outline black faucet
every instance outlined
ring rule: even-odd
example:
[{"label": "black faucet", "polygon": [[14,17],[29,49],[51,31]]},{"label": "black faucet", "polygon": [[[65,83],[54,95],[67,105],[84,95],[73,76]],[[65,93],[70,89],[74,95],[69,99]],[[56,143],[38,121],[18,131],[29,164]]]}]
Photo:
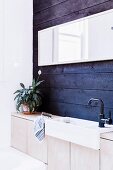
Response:
[{"label": "black faucet", "polygon": [[97,105],[100,103],[100,107],[99,120],[99,127],[105,127],[105,124],[112,124],[111,113],[110,111],[109,114],[109,118],[105,118],[104,109],[104,101],[103,103],[102,99],[98,99],[92,98],[88,101],[88,104],[92,106]]}]

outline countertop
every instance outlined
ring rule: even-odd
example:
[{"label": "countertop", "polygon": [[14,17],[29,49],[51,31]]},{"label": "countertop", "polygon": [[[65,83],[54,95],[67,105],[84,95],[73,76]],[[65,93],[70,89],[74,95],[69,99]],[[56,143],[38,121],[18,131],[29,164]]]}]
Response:
[{"label": "countertop", "polygon": [[12,116],[24,119],[31,121],[34,121],[37,117],[41,115],[41,112],[37,112],[36,114],[26,115],[22,113],[15,112],[10,115]]}]

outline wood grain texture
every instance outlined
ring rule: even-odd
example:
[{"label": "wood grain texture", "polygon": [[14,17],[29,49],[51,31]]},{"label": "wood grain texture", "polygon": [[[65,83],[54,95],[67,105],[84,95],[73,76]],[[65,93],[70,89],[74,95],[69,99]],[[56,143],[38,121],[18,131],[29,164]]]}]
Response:
[{"label": "wood grain texture", "polygon": [[56,139],[58,138],[48,137],[48,170],[70,170],[70,143],[62,140]]},{"label": "wood grain texture", "polygon": [[103,94],[103,90],[99,90],[99,92],[96,90],[90,90],[78,89],[74,89],[52,88],[48,88],[48,91],[47,88],[44,88],[42,89],[45,96],[49,96],[47,97],[50,102],[58,102],[74,104],[82,105],[86,105],[86,106],[88,105],[88,101],[92,96],[92,94],[94,98],[103,98],[104,103],[107,108],[111,107],[111,105],[113,109],[113,107],[112,103],[113,103],[110,99],[111,99],[113,95],[113,91],[104,91],[104,92]]},{"label": "wood grain texture", "polygon": [[101,140],[101,144],[100,147],[101,145],[100,154],[100,170],[112,170],[113,166],[113,141],[102,139]]},{"label": "wood grain texture", "polygon": [[[100,110],[100,108],[98,107],[91,107],[83,105],[75,104],[66,103],[56,102],[51,102],[47,100],[45,100],[43,106],[43,111],[54,114],[62,116],[68,116],[77,118],[90,120],[97,121],[98,121],[98,117]],[[111,108],[106,108],[105,106],[105,114],[107,118],[108,116],[109,111],[110,109],[112,113],[113,111],[113,109]]]},{"label": "wood grain texture", "polygon": [[71,170],[99,170],[99,151],[88,148],[73,144],[71,144]]},{"label": "wood grain texture", "polygon": [[92,0],[69,0],[65,1],[63,3],[59,3],[55,5],[50,8],[46,8],[45,10],[40,11],[40,12],[35,14],[34,21],[36,23],[40,24],[46,21],[46,22],[63,16],[68,15],[71,13],[83,10],[84,9],[97,5],[100,3],[106,2],[109,0],[99,0],[101,1],[94,0],[96,1]]},{"label": "wood grain texture", "polygon": [[[13,116],[11,116],[11,146],[25,153],[27,153],[27,120],[18,118]],[[18,133],[17,131],[18,129]]]},{"label": "wood grain texture", "polygon": [[[40,17],[40,21],[42,22],[37,21],[37,16],[38,15],[40,15],[39,12],[36,16],[36,14],[34,14],[34,24],[35,28],[39,30],[47,28],[53,26],[67,22],[74,20],[79,19],[83,17],[90,16],[90,15],[105,11],[113,8],[113,0],[109,1],[106,1],[102,3],[96,4],[98,5],[91,6],[87,8],[84,7],[83,10],[81,7],[81,10],[78,10],[78,8],[76,9],[75,7],[72,13],[72,10],[69,14],[68,11],[66,15],[66,12],[63,16],[63,12],[62,10],[62,15],[58,15],[57,17],[52,16],[52,18],[46,20],[46,18],[43,20],[42,21]],[[49,12],[50,12],[49,10],[48,14],[49,16]],[[99,0],[98,2],[100,2]],[[45,17],[47,17],[46,15]]]},{"label": "wood grain texture", "polygon": [[44,9],[41,13],[40,11],[40,16],[39,13],[36,14],[34,18],[34,22],[37,23],[41,24],[42,23],[46,21],[46,22],[52,20],[56,18],[63,17],[61,16],[68,15],[70,13],[75,12],[75,9],[78,11],[79,8],[80,10],[85,8],[85,2],[83,3],[81,3],[81,0],[75,0],[77,1],[69,0],[67,1],[66,1],[63,3],[61,3],[52,7],[53,8],[49,8],[45,10]]},{"label": "wood grain texture", "polygon": [[41,142],[39,142],[36,138],[34,134],[34,123],[31,121],[27,121],[27,128],[28,132],[27,136],[28,146],[27,151],[28,155],[29,155],[47,164],[47,137]]},{"label": "wood grain texture", "polygon": [[[113,73],[101,73],[95,74],[91,73],[87,74],[89,73],[85,74],[52,74],[42,75],[42,79],[46,80],[45,81],[42,86],[42,87],[47,88],[52,88],[69,89],[73,89],[90,90],[97,90],[97,94],[98,93],[101,91],[111,91],[112,94],[113,86]],[[92,95],[93,95],[93,91],[92,91]],[[36,78],[36,75],[35,76]],[[95,97],[95,94],[94,95]],[[111,101],[112,103],[112,100]]]},{"label": "wood grain texture", "polygon": [[91,108],[87,106],[87,102],[91,97],[100,98],[104,101],[105,105],[105,109],[106,117],[110,109],[113,113],[113,61],[107,61],[95,62],[83,63],[69,64],[50,66],[38,67],[38,30],[39,30],[53,26],[80,18],[101,12],[106,10],[113,9],[113,0],[48,0],[50,1],[45,0],[41,1],[42,0],[34,0],[34,20],[33,25],[34,23],[33,30],[33,75],[36,79],[38,76],[38,70],[41,69],[42,71],[42,77],[40,77],[46,81],[41,87],[45,97],[43,104],[42,110],[52,113],[57,114],[64,116],[69,116],[87,119],[90,120],[98,120],[98,116],[99,108],[97,107]]},{"label": "wood grain texture", "polygon": [[65,1],[68,1],[66,0],[48,0],[50,1],[46,0],[41,1],[43,0],[34,0],[33,4],[34,8],[34,13],[36,13],[44,10],[50,8],[59,4]]},{"label": "wood grain texture", "polygon": [[34,121],[32,120],[36,120],[36,119],[38,115],[28,116],[27,114],[27,117],[21,114],[20,115],[16,113],[16,114],[14,113],[11,117],[11,146],[29,155],[30,156],[43,162],[46,164],[47,164],[47,135],[45,138],[42,142],[39,142],[36,138],[34,134]]}]

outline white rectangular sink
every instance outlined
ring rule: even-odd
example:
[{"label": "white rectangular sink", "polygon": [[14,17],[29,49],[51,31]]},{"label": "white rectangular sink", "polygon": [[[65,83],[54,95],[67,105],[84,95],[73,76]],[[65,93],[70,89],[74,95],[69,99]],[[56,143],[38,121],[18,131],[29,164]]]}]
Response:
[{"label": "white rectangular sink", "polygon": [[[103,133],[109,132],[113,131],[113,125],[106,125],[106,127],[102,128],[98,127],[98,122],[91,121],[74,118],[57,117],[53,117],[53,119],[46,119],[45,124],[45,131],[46,135],[54,137],[70,142],[80,145],[90,148],[98,150],[99,148],[100,150],[100,134]],[[65,123],[68,122],[70,123]]]}]

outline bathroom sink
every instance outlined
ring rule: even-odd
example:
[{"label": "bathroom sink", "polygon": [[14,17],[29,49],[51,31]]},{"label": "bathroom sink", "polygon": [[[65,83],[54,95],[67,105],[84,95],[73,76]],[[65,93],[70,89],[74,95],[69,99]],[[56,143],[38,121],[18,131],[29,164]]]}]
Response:
[{"label": "bathroom sink", "polygon": [[91,121],[74,118],[64,117],[62,117],[56,116],[52,118],[54,119],[46,119],[45,126],[45,131],[46,135],[51,136],[64,140],[80,145],[90,148],[98,150],[99,148],[100,150],[100,136],[103,132],[104,133],[113,131],[113,125],[106,125],[106,127],[102,128],[98,127],[98,122]]},{"label": "bathroom sink", "polygon": [[82,127],[80,126],[84,127],[88,127],[90,126],[97,127],[98,125],[98,123],[93,121],[89,121],[81,119],[66,117],[57,117],[53,119],[60,122],[68,123]]},{"label": "bathroom sink", "polygon": [[94,129],[96,130],[96,129],[100,132],[98,133],[103,133],[107,132],[112,131],[113,125],[107,125],[106,123],[104,128],[102,128],[98,127],[99,123],[98,122],[86,120],[74,118],[66,117],[55,117],[54,120],[57,121],[65,123],[69,123],[77,126],[82,127]]}]

